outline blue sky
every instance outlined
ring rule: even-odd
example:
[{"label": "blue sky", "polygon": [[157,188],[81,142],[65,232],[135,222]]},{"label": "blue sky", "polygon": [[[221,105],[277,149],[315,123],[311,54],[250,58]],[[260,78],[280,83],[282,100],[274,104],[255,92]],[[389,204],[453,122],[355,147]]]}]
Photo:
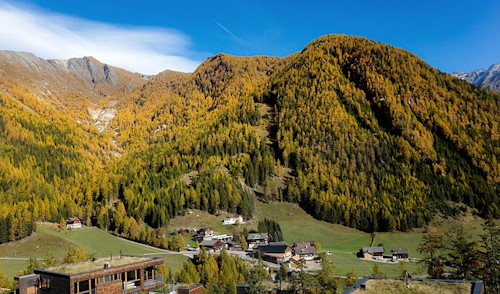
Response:
[{"label": "blue sky", "polygon": [[191,71],[207,57],[222,52],[240,56],[267,55],[284,56],[300,50],[307,44],[320,36],[333,33],[361,36],[411,51],[433,66],[445,72],[468,71],[486,67],[500,62],[500,0],[464,1],[347,1],[249,1],[245,0],[217,1],[89,0],[0,0],[0,49],[31,52],[43,58],[67,58],[88,55],[107,63],[143,73],[154,74],[165,69]]}]

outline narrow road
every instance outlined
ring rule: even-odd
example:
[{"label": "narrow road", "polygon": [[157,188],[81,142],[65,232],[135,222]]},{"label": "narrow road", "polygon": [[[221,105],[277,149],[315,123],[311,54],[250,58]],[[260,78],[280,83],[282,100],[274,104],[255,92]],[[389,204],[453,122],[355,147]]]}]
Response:
[{"label": "narrow road", "polygon": [[161,252],[155,253],[146,253],[142,255],[148,255],[167,254],[175,254],[180,255],[178,254],[184,255],[189,257],[193,257],[193,255],[198,254],[198,250],[194,251],[182,251],[178,252],[176,251],[172,251],[144,244],[126,239],[118,236],[113,236],[115,237],[130,243],[138,245],[143,247],[160,251]]},{"label": "narrow road", "polygon": [[[19,257],[0,257],[0,260],[16,260],[27,261],[31,258]],[[41,258],[37,257],[36,260],[43,260],[43,258]]]}]

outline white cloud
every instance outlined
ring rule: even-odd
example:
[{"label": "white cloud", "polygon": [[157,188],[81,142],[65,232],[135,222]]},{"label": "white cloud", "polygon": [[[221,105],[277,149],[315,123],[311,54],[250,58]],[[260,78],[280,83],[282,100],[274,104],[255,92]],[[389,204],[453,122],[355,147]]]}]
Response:
[{"label": "white cloud", "polygon": [[179,32],[160,28],[142,27],[127,27],[91,21],[69,16],[40,11],[35,9],[21,9],[10,4],[0,1],[0,50],[26,51],[47,59],[66,59],[74,57],[92,56],[104,63],[145,74],[155,74],[167,69],[187,72],[191,72],[201,63],[188,57],[190,43],[188,37]]}]

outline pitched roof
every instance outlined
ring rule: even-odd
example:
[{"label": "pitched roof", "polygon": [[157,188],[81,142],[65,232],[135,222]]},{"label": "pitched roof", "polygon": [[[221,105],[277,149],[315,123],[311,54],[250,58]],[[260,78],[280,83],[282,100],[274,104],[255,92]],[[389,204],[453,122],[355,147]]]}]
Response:
[{"label": "pitched roof", "polygon": [[364,247],[363,246],[362,251],[366,253],[366,252],[371,254],[378,253],[384,253],[384,247],[380,246],[376,247]]},{"label": "pitched roof", "polygon": [[199,246],[209,247],[213,247],[217,242],[220,242],[222,245],[222,241],[220,240],[203,240],[200,244],[199,242]]},{"label": "pitched roof", "polygon": [[269,242],[269,244],[267,245],[274,246],[285,245],[284,241],[278,241],[276,242]]},{"label": "pitched roof", "polygon": [[266,233],[250,233],[247,238],[247,241],[253,240],[268,239],[268,234]]},{"label": "pitched roof", "polygon": [[311,240],[307,241],[297,241],[293,243],[293,247],[300,247],[311,246],[315,246],[313,245],[317,242],[314,240]]},{"label": "pitched roof", "polygon": [[76,217],[72,217],[68,219],[67,218],[66,223],[69,224],[75,223],[79,223],[82,221],[78,218]]},{"label": "pitched roof", "polygon": [[409,249],[407,248],[398,248],[396,249],[391,249],[391,252],[394,254],[409,254]]},{"label": "pitched roof", "polygon": [[295,247],[294,250],[295,254],[302,255],[306,255],[315,254],[316,251],[314,246],[305,246],[303,247]]},{"label": "pitched roof", "polygon": [[258,246],[254,249],[261,251],[259,252],[268,253],[284,253],[289,250],[291,250],[291,248],[289,246],[285,245],[265,245],[261,246]]},{"label": "pitched roof", "polygon": [[306,255],[315,254],[316,250],[314,246],[315,241],[295,241],[293,245],[293,249],[296,255],[297,254],[302,255]]}]

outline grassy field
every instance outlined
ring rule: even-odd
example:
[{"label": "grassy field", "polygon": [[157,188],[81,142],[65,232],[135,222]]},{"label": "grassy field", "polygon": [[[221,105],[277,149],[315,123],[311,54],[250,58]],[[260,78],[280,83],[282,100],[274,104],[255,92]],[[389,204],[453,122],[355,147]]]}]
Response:
[{"label": "grassy field", "polygon": [[[330,258],[335,261],[336,269],[336,274],[342,276],[346,275],[349,271],[354,270],[357,276],[363,276],[370,275],[374,265],[374,261],[361,260],[356,257],[356,253],[363,247],[370,246],[371,240],[370,234],[346,227],[317,220],[313,218],[309,215],[297,205],[289,203],[271,204],[258,203],[256,215],[260,218],[268,217],[276,221],[280,224],[286,244],[291,244],[295,241],[300,240],[315,240],[322,245],[321,250],[331,252]],[[372,246],[382,243],[386,250],[386,254],[390,254],[390,249],[401,247],[409,248],[410,252],[410,257],[420,257],[416,249],[421,240],[422,236],[421,232],[413,232],[409,233],[377,233]],[[383,273],[389,276],[400,275],[401,268],[399,263],[379,263],[378,264]],[[415,275],[422,272],[422,268],[417,263],[408,263],[408,270]]]},{"label": "grassy field", "polygon": [[23,269],[27,266],[27,262],[22,260],[0,260],[0,270],[1,270],[7,275],[5,276],[9,277],[12,281],[14,276],[17,276],[19,270]]},{"label": "grassy field", "polygon": [[[168,230],[190,229],[194,230],[204,227],[211,227],[219,234],[231,234],[238,233],[245,227],[249,229],[256,229],[258,221],[267,218],[277,221],[281,227],[285,241],[288,245],[299,240],[315,240],[322,245],[322,250],[331,252],[330,258],[334,260],[336,265],[336,275],[345,276],[349,271],[354,270],[357,276],[366,276],[371,274],[375,261],[370,261],[358,259],[355,254],[361,247],[370,246],[371,240],[370,234],[339,225],[332,224],[314,219],[296,204],[286,203],[267,204],[256,202],[254,219],[238,227],[222,225],[222,220],[231,214],[221,213],[216,216],[201,211],[193,210],[180,217],[171,220]],[[0,245],[0,257],[44,258],[49,248],[57,258],[62,258],[66,253],[70,244],[82,246],[91,254],[100,257],[119,254],[120,249],[124,254],[164,256],[166,265],[174,272],[180,269],[187,257],[180,255],[168,254],[161,250],[134,243],[114,236],[101,230],[94,228],[61,232],[57,228],[57,224],[43,224],[37,226],[37,232],[33,235],[20,241]],[[394,232],[376,233],[373,246],[381,244],[386,248],[386,254],[390,254],[390,249],[402,247],[410,249],[410,257],[420,258],[417,248],[422,239],[423,228],[409,232]],[[14,260],[0,260],[0,267],[9,277],[13,277],[20,270],[26,266],[26,261]],[[464,227],[476,236],[480,231],[482,220],[469,216],[459,220]],[[379,263],[379,267],[386,276],[399,276],[401,272],[401,267],[399,263]],[[407,264],[410,273],[414,276],[425,275],[425,269],[414,261]],[[437,228],[444,232],[456,221],[448,219],[437,219]],[[194,245],[194,241],[189,240],[189,233],[183,234],[188,244]]]},{"label": "grassy field", "polygon": [[[0,245],[0,257],[29,258],[43,258],[49,250],[53,253],[56,258],[62,259],[67,252],[68,248],[71,244],[84,247],[88,253],[92,254],[97,257],[109,256],[111,254],[118,255],[122,249],[123,254],[160,256],[164,257],[166,266],[173,271],[179,270],[187,257],[176,254],[169,254],[164,251],[128,241],[124,239],[119,238],[97,228],[86,228],[70,231],[60,232],[55,224],[39,224],[35,234],[22,240]],[[27,266],[27,262],[20,260],[0,260],[0,270],[4,271],[8,276],[12,278],[21,270]]]},{"label": "grassy field", "polygon": [[[196,227],[198,228],[210,226],[218,233],[237,233],[245,227],[249,229],[256,229],[258,221],[267,218],[277,221],[280,225],[286,243],[291,245],[294,241],[303,240],[317,240],[322,246],[322,250],[331,252],[330,258],[334,259],[336,266],[336,274],[343,276],[353,269],[358,276],[366,276],[371,274],[375,261],[359,260],[356,255],[360,248],[370,246],[371,240],[370,234],[346,227],[317,220],[310,216],[296,204],[288,203],[272,203],[268,204],[256,202],[254,219],[239,227],[233,226],[222,226],[222,219],[229,214],[222,214],[218,216],[214,216],[205,212],[197,211],[182,217],[178,217],[172,220],[168,230]],[[417,229],[410,232],[392,232],[376,233],[373,246],[382,244],[386,250],[386,254],[390,254],[390,248],[409,248],[411,258],[421,258],[417,248],[422,239],[423,229]],[[398,262],[384,263],[377,263],[384,274],[388,276],[399,276],[401,272],[401,266]],[[482,221],[476,218],[470,217],[459,220],[464,227],[475,235],[479,232]],[[410,261],[407,265],[410,273],[414,276],[426,275],[425,270],[420,264]],[[444,232],[456,221],[448,219],[437,219],[439,229]]]}]

